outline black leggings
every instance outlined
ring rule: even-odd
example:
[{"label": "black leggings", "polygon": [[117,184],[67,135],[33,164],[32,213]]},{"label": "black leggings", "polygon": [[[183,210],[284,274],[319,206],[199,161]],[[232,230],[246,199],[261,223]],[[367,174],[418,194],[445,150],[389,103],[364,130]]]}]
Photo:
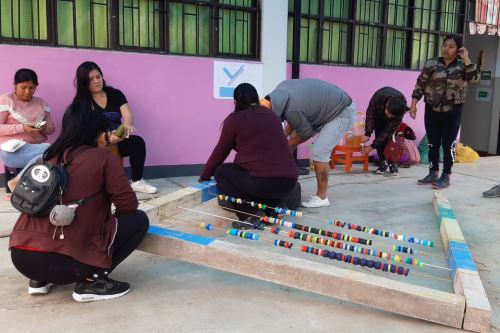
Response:
[{"label": "black leggings", "polygon": [[[375,118],[375,137],[376,137],[381,133],[383,132],[388,123],[386,119],[383,120]],[[378,157],[380,162],[386,161],[386,156],[385,158],[384,151],[386,146],[390,138],[389,138],[385,140],[379,145],[378,145],[376,149]],[[398,163],[400,161],[393,161],[389,160],[387,161],[390,165],[394,162]]]},{"label": "black leggings", "polygon": [[425,108],[425,128],[429,144],[428,149],[429,168],[433,171],[439,171],[439,155],[440,147],[443,146],[443,173],[447,174],[451,174],[451,170],[455,159],[455,140],[458,134],[460,128],[462,111],[462,104],[456,104],[453,110],[448,112],[437,112],[432,110],[432,106],[426,103]]},{"label": "black leggings", "polygon": [[[274,207],[282,205],[282,198],[293,189],[296,183],[296,179],[286,178],[260,178],[250,176],[247,170],[238,165],[231,163],[227,163],[218,167],[215,172],[215,177],[218,189],[221,194],[239,198],[245,201],[253,201],[257,203],[262,203]],[[242,204],[233,205],[234,209],[251,214],[255,214],[259,209],[248,204]],[[236,212],[236,214],[241,221],[249,216],[244,213]]]},{"label": "black leggings", "polygon": [[137,248],[143,239],[149,227],[149,221],[147,215],[142,211],[139,210],[134,213],[118,216],[118,228],[113,247],[112,264],[110,268],[106,269],[85,264],[76,260],[69,256],[52,252],[42,252],[12,248],[11,251],[11,258],[14,265],[19,272],[31,280],[47,282],[58,284],[67,284],[85,280],[87,278],[93,278],[102,277],[108,274],[113,270]]},{"label": "black leggings", "polygon": [[142,179],[143,177],[144,166],[146,157],[146,146],[144,141],[142,137],[135,135],[130,135],[130,137],[126,139],[119,142],[118,146],[121,157],[129,157],[130,165],[132,173],[131,176],[132,181],[137,181]]}]

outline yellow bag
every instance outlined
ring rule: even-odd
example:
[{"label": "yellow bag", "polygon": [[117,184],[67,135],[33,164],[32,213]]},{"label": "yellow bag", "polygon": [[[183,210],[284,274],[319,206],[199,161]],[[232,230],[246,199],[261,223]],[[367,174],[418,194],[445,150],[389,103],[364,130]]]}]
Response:
[{"label": "yellow bag", "polygon": [[468,146],[461,144],[463,143],[458,143],[456,147],[456,154],[455,159],[457,163],[470,163],[474,162],[479,159],[479,157],[478,153]]}]

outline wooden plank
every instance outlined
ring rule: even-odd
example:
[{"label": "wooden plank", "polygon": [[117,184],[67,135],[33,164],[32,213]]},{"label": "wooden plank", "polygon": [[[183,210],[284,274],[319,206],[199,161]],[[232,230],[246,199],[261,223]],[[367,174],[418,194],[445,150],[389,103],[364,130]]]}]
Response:
[{"label": "wooden plank", "polygon": [[166,236],[157,235],[149,233],[138,249],[143,251],[213,268],[301,289],[400,314],[458,328],[462,328],[465,300],[463,296],[444,292],[405,283],[325,264],[285,255],[275,252],[266,251],[253,247],[240,245],[217,239],[190,240],[186,238],[189,234],[181,233],[176,235],[174,231]]},{"label": "wooden plank", "polygon": [[478,332],[489,332],[491,325],[491,307],[478,272],[474,263],[472,254],[469,249],[455,214],[450,203],[443,193],[435,191],[433,197],[433,206],[440,228],[440,232],[445,249],[447,253],[451,276],[454,282],[454,289],[456,294],[464,296],[466,305],[463,326],[464,329]]},{"label": "wooden plank", "polygon": [[138,209],[144,211],[148,217],[150,225],[156,224],[160,222],[159,213],[159,207],[157,206],[151,205],[147,203],[140,203]]},{"label": "wooden plank", "polygon": [[193,207],[201,203],[201,195],[202,191],[200,189],[192,187],[184,188],[152,200],[148,201],[147,204],[159,207],[159,215],[166,217],[182,212],[182,209],[178,208],[178,206],[189,208]]},{"label": "wooden plank", "polygon": [[466,308],[463,326],[464,329],[476,332],[489,332],[491,327],[491,322],[492,310],[485,291],[482,282],[478,273],[459,269],[457,272],[457,283],[459,284],[465,298],[466,304]]}]

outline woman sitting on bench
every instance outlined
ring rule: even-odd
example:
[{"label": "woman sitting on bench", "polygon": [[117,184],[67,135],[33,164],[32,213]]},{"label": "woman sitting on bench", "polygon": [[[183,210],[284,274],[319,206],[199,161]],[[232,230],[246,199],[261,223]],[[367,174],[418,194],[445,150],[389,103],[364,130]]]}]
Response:
[{"label": "woman sitting on bench", "polygon": [[14,79],[14,92],[0,96],[0,135],[1,157],[5,165],[12,168],[23,168],[33,158],[42,155],[49,145],[46,142],[50,134],[54,133],[55,127],[51,117],[51,110],[45,101],[41,98],[33,96],[38,85],[38,78],[36,73],[32,69],[22,69],[18,70],[15,74]]},{"label": "woman sitting on bench", "polygon": [[133,116],[125,96],[120,90],[107,86],[103,78],[103,73],[97,64],[93,62],[84,62],[77,68],[75,82],[77,90],[73,103],[79,104],[90,102],[92,109],[108,118],[111,124],[110,130],[114,131],[122,124],[121,120],[123,119],[123,125],[125,129],[125,135],[121,136],[111,135],[110,140],[111,144],[117,146],[120,157],[129,157],[132,174],[132,179],[131,186],[134,191],[152,194],[157,193],[157,188],[146,182],[143,178],[143,174],[146,155],[146,146],[142,137],[132,134],[136,132]]}]

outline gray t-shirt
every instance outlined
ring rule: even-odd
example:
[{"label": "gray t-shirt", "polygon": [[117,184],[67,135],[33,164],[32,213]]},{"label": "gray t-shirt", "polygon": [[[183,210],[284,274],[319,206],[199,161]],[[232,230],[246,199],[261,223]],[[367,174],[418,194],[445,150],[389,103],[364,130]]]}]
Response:
[{"label": "gray t-shirt", "polygon": [[271,102],[273,112],[277,115],[280,120],[286,120],[301,138],[307,139],[319,132],[324,125],[340,115],[342,111],[352,103],[351,97],[344,91],[337,86],[321,80],[315,79],[294,79],[281,82],[269,95]]}]

